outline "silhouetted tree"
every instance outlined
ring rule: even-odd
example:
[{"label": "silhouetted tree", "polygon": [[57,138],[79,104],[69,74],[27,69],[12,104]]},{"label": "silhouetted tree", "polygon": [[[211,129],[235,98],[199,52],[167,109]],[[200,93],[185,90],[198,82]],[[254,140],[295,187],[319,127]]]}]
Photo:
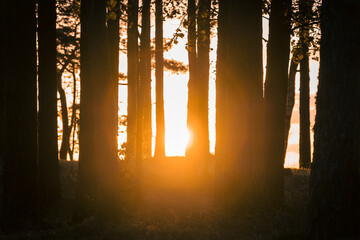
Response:
[{"label": "silhouetted tree", "polygon": [[136,161],[137,175],[138,183],[137,189],[139,194],[141,193],[142,183],[142,173],[143,151],[143,137],[145,122],[145,113],[146,91],[149,86],[148,85],[151,80],[151,62],[150,39],[150,0],[143,0],[142,13],[142,29],[141,36],[140,55],[139,70],[140,76],[139,81],[137,87],[137,117],[136,140]]},{"label": "silhouetted tree", "polygon": [[[58,68],[57,77],[57,89],[59,94],[60,104],[60,109],[62,124],[62,129],[60,149],[59,151],[60,159],[66,160],[69,152],[70,160],[73,160],[74,148],[70,148],[70,137],[73,133],[73,140],[76,129],[78,116],[78,105],[75,100],[77,92],[76,89],[77,80],[76,73],[80,64],[80,38],[79,34],[80,20],[80,1],[76,0],[57,0],[57,47],[58,50],[57,55],[57,64]],[[65,90],[62,85],[64,75],[69,74],[73,76],[73,103],[71,109],[73,111],[69,111],[67,103],[67,96]]]},{"label": "silhouetted tree", "polygon": [[360,78],[357,70],[360,66],[360,47],[358,43],[360,38],[360,19],[356,16],[360,9],[360,2],[356,0],[346,0],[341,2],[334,0],[323,0],[321,11],[321,40],[319,81],[316,108],[314,151],[310,183],[310,205],[309,209],[310,219],[309,239],[351,239],[359,236],[360,214],[359,204],[360,200],[360,176],[359,167],[360,151],[359,147],[360,97]]},{"label": "silhouetted tree", "polygon": [[163,0],[156,0],[155,3],[156,12],[155,13],[155,64],[156,91],[156,129],[155,150],[154,154],[155,158],[161,158],[165,157],[165,127],[164,104],[164,61],[163,54],[164,50],[163,43]]},{"label": "silhouetted tree", "polygon": [[226,148],[227,144],[226,131],[226,124],[227,114],[231,111],[227,108],[228,106],[226,100],[227,92],[226,75],[227,71],[226,66],[227,66],[226,62],[228,51],[227,49],[228,45],[228,39],[229,35],[228,30],[229,24],[228,20],[229,10],[229,0],[224,0],[219,2],[218,27],[218,41],[217,54],[216,77],[216,134],[215,157],[216,162],[215,165],[215,172],[216,176],[215,183],[215,199],[220,202],[224,189],[223,181],[225,177],[224,172],[224,160],[226,156]]},{"label": "silhouetted tree", "polygon": [[151,28],[150,21],[151,14],[150,13],[150,0],[143,0],[142,15],[141,39],[140,60],[140,65],[139,72],[142,84],[143,84],[144,97],[143,116],[143,152],[145,158],[151,158],[152,154],[152,118],[151,85],[151,52],[150,41],[151,43],[150,28]]},{"label": "silhouetted tree", "polygon": [[109,51],[110,62],[109,67],[109,72],[112,84],[111,88],[111,95],[112,101],[110,102],[111,106],[111,115],[112,123],[111,127],[112,129],[110,133],[113,140],[111,144],[113,155],[116,156],[118,155],[117,151],[118,147],[117,141],[118,125],[118,95],[119,71],[119,46],[120,42],[119,23],[121,14],[120,9],[120,0],[113,0],[108,2],[108,19],[107,23],[108,27]]},{"label": "silhouetted tree", "polygon": [[[4,64],[4,87],[3,91],[5,103],[4,108],[4,138],[6,143],[4,148],[3,191],[2,221],[3,229],[6,230],[16,229],[25,226],[27,220],[33,216],[36,212],[37,204],[37,195],[38,191],[37,186],[38,175],[37,162],[37,92],[36,51],[36,25],[35,4],[35,0],[23,0],[17,1],[7,0],[2,3],[2,8],[6,9],[5,14],[6,23],[5,28],[5,61],[1,63]],[[16,14],[12,11],[8,9],[16,9]]]},{"label": "silhouetted tree", "polygon": [[187,13],[188,17],[187,21],[188,31],[188,41],[187,45],[189,64],[189,71],[188,94],[188,102],[187,125],[188,129],[191,135],[190,141],[186,149],[186,156],[190,157],[194,156],[194,152],[196,151],[194,146],[197,146],[198,141],[198,137],[196,133],[197,119],[197,108],[198,104],[197,97],[198,93],[197,92],[198,81],[197,76],[197,65],[196,32],[196,0],[188,0],[188,6]]},{"label": "silhouetted tree", "polygon": [[39,65],[39,77],[38,81],[39,91],[39,110],[38,121],[39,153],[39,166],[40,188],[40,193],[41,201],[46,204],[52,203],[60,198],[60,185],[58,159],[57,130],[57,76],[56,23],[56,4],[55,0],[38,0],[38,35],[39,39],[38,43]]},{"label": "silhouetted tree", "polygon": [[126,155],[127,159],[134,159],[135,155],[136,129],[136,112],[137,112],[136,108],[137,104],[136,99],[136,91],[139,77],[138,72],[138,0],[129,0],[127,9],[128,17],[127,42],[128,74],[128,103],[127,126],[127,150]]},{"label": "silhouetted tree", "polygon": [[196,129],[194,129],[198,135],[198,144],[194,147],[198,153],[199,160],[202,161],[206,160],[209,156],[209,123],[208,113],[209,105],[208,107],[209,95],[209,73],[210,63],[209,59],[210,49],[210,20],[211,0],[199,0],[198,6],[197,25],[197,57],[198,87],[197,85],[198,91],[197,99],[198,101],[198,124]]},{"label": "silhouetted tree", "polygon": [[301,21],[299,32],[299,39],[301,50],[302,56],[300,62],[300,130],[299,149],[300,157],[299,162],[300,168],[310,168],[311,156],[310,129],[310,106],[309,102],[310,96],[310,85],[309,62],[309,56],[310,34],[312,11],[313,4],[313,0],[298,0],[299,14]]},{"label": "silhouetted tree", "polygon": [[208,112],[208,99],[209,77],[209,61],[210,39],[210,13],[211,1],[207,0],[200,0],[198,4],[198,13],[196,13],[197,6],[195,1],[189,0],[188,3],[188,20],[187,24],[188,28],[188,42],[187,47],[189,59],[189,72],[188,95],[188,115],[187,122],[188,128],[191,134],[191,140],[188,145],[186,151],[186,156],[191,158],[197,162],[202,161],[208,156],[209,152]]},{"label": "silhouetted tree", "polygon": [[[254,179],[254,174],[260,165],[259,160],[260,133],[261,121],[259,118],[261,110],[262,94],[262,17],[261,0],[252,1],[235,1],[227,5],[228,19],[225,25],[227,34],[226,41],[226,63],[224,66],[226,77],[223,85],[226,90],[225,100],[226,102],[226,114],[218,122],[224,124],[222,128],[224,132],[223,137],[217,140],[225,142],[218,142],[219,146],[223,147],[223,158],[218,160],[224,167],[224,194],[223,198],[225,205],[234,211],[247,208],[248,203],[252,201],[256,190]],[[223,31],[219,28],[219,32]]]},{"label": "silhouetted tree", "polygon": [[288,143],[288,139],[291,123],[291,118],[295,101],[295,82],[297,70],[299,64],[292,58],[290,61],[289,75],[288,78],[287,96],[286,107],[285,124],[284,141],[284,147],[283,158],[285,164],[285,160]]},{"label": "silhouetted tree", "polygon": [[271,5],[269,25],[269,39],[267,47],[267,67],[265,83],[265,153],[264,151],[265,165],[266,185],[264,190],[269,202],[277,206],[283,202],[284,196],[284,185],[283,168],[284,162],[283,158],[284,144],[284,132],[285,124],[286,104],[290,47],[291,0],[272,0]]},{"label": "silhouetted tree", "polygon": [[80,118],[81,120],[80,139],[80,149],[79,170],[77,199],[78,203],[77,210],[74,216],[76,220],[80,220],[90,214],[95,210],[102,216],[107,217],[114,213],[114,208],[118,193],[117,182],[118,173],[117,158],[113,151],[114,138],[113,137],[113,105],[114,97],[112,88],[114,84],[109,73],[108,39],[106,25],[106,0],[101,1],[82,1],[81,6],[81,104]]}]

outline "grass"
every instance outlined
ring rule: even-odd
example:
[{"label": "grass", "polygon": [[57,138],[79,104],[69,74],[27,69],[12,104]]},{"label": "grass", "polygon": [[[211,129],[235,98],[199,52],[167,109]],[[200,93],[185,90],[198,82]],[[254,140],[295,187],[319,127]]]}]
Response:
[{"label": "grass", "polygon": [[[199,181],[195,183],[190,174],[183,174],[189,171],[180,162],[185,160],[177,157],[172,163],[164,162],[150,163],[144,174],[144,197],[141,209],[124,208],[116,221],[110,222],[101,221],[97,218],[92,217],[79,224],[72,224],[71,219],[74,204],[77,162],[60,162],[63,200],[50,209],[43,213],[39,224],[30,227],[26,230],[10,234],[0,234],[0,239],[134,239],[139,240],[146,239],[187,240],[198,239],[221,240],[240,239],[245,240],[260,239],[303,239],[306,228],[309,171],[293,169],[285,175],[285,204],[282,209],[277,209],[230,217],[223,214],[216,206],[213,200],[212,184],[210,180]],[[133,200],[130,188],[123,188],[121,206],[130,206]],[[130,180],[124,174],[125,184],[131,185]]]}]

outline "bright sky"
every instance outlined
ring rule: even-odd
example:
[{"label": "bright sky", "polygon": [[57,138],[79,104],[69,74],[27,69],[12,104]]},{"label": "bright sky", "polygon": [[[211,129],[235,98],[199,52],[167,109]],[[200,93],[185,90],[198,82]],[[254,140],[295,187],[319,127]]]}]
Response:
[{"label": "bright sky", "polygon": [[[176,74],[165,71],[164,78],[165,119],[165,147],[167,156],[184,156],[186,146],[189,136],[186,125],[187,107],[187,95],[188,73],[184,74]],[[296,98],[289,138],[285,167],[298,167],[299,152],[298,154],[299,135],[299,73],[296,79]],[[210,149],[211,153],[214,153],[215,143],[215,76],[213,73],[215,69],[217,39],[215,34],[211,42],[211,46],[212,50],[210,54],[211,65],[210,67],[209,102],[209,119]],[[187,41],[186,33],[184,30],[185,36],[183,39],[179,39],[179,43],[173,47],[170,51],[164,53],[164,58],[180,61],[187,65],[188,61],[187,51],[185,49],[185,45]],[[316,92],[317,86],[318,62],[311,61],[310,66],[311,84],[310,82],[311,102],[311,129],[314,122],[315,109],[314,98]],[[164,21],[164,38],[171,38],[176,29],[179,25],[179,19]],[[127,96],[127,86],[120,86],[119,92],[120,100],[120,115],[127,115],[127,106],[126,102]],[[156,128],[155,121],[155,78],[153,71],[152,84],[153,122],[153,151],[154,149],[154,144]],[[120,56],[120,72],[127,74],[127,64],[126,55],[122,53]],[[119,144],[126,142],[126,128],[122,127],[119,139]],[[264,38],[268,39],[268,31],[267,20],[264,20],[263,33]],[[152,39],[155,34],[155,29],[152,22]],[[266,54],[265,43],[264,45],[264,55]],[[314,134],[311,130],[311,138]]]}]

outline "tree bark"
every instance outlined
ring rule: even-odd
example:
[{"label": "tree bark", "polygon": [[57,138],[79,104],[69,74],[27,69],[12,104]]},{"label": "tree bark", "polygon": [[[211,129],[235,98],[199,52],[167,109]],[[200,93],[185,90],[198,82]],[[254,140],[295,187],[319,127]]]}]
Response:
[{"label": "tree bark", "polygon": [[129,160],[134,160],[135,156],[136,130],[136,118],[137,120],[136,111],[137,113],[136,106],[136,94],[138,81],[139,77],[138,72],[138,0],[129,0],[128,5],[128,30],[127,28],[128,33],[127,46],[128,68],[128,103],[127,126],[127,135],[126,158]]},{"label": "tree bark", "polygon": [[[4,64],[4,107],[4,138],[6,143],[4,147],[3,190],[2,223],[4,231],[13,230],[24,227],[26,223],[37,211],[38,190],[37,185],[38,176],[37,159],[37,77],[36,66],[37,62],[36,55],[36,25],[35,4],[35,0],[22,0],[18,1],[6,0],[3,4],[2,8],[6,9],[5,14],[6,21],[5,32],[5,61],[1,64]],[[16,11],[16,15],[12,10]]]},{"label": "tree bark", "polygon": [[38,0],[38,23],[39,51],[38,49],[39,59],[39,78],[38,82],[39,88],[39,109],[38,122],[39,154],[39,160],[40,194],[41,202],[46,205],[54,202],[60,199],[61,195],[60,188],[60,182],[58,160],[57,129],[57,77],[56,24],[56,4],[55,0]]},{"label": "tree bark", "polygon": [[160,159],[165,157],[165,127],[164,104],[164,70],[163,47],[163,0],[155,0],[156,7],[155,26],[155,67],[156,89],[156,129],[155,150],[154,157]]},{"label": "tree bark", "polygon": [[278,206],[282,204],[284,200],[284,183],[283,168],[284,162],[283,158],[284,144],[284,135],[286,108],[286,103],[288,76],[288,71],[290,48],[290,28],[291,0],[271,0],[271,10],[269,24],[269,39],[267,47],[267,67],[265,85],[265,156],[265,167],[264,172],[266,176],[266,183],[264,192],[269,203],[273,206]]},{"label": "tree bark", "polygon": [[359,147],[360,115],[360,78],[357,70],[360,66],[360,47],[358,43],[360,36],[360,20],[356,15],[360,10],[360,2],[356,0],[346,0],[341,2],[334,0],[324,0],[322,4],[321,19],[321,33],[320,68],[314,132],[314,155],[310,180],[310,204],[309,208],[310,220],[309,239],[354,239],[359,236],[360,216],[360,180],[359,167],[360,151]]}]

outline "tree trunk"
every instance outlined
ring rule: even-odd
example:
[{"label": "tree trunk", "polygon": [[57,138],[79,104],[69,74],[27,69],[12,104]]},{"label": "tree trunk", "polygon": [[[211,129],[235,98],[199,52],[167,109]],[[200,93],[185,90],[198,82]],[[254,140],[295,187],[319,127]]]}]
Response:
[{"label": "tree trunk", "polygon": [[[3,230],[15,230],[21,227],[25,227],[26,221],[30,219],[37,211],[37,197],[38,193],[37,186],[38,173],[37,164],[37,92],[36,51],[36,35],[35,0],[23,0],[17,1],[7,0],[2,4],[2,8],[7,9],[5,13],[6,23],[5,31],[6,42],[4,68],[4,87],[3,92],[5,101],[4,118],[4,136],[6,144],[4,146],[3,192],[2,220]],[[16,14],[11,11],[16,9]]]},{"label": "tree trunk", "polygon": [[115,158],[118,158],[118,144],[117,140],[118,128],[118,95],[119,61],[119,47],[120,37],[119,30],[120,8],[120,4],[119,0],[117,0],[115,5],[113,9],[108,9],[108,12],[112,12],[116,14],[114,19],[108,19],[108,32],[109,46],[110,64],[109,66],[110,72],[109,72],[112,84],[111,89],[111,97],[112,99],[110,109],[111,107],[111,118],[112,122],[111,127],[111,137],[113,140],[111,144],[112,152]]},{"label": "tree trunk", "polygon": [[198,103],[197,99],[198,95],[197,91],[198,87],[197,68],[197,60],[196,37],[196,4],[195,0],[188,0],[188,44],[187,46],[189,62],[189,71],[188,94],[188,101],[187,126],[190,133],[190,140],[187,146],[185,155],[190,158],[194,158],[196,152],[196,148],[198,141],[197,127],[198,115],[197,111],[198,107]]},{"label": "tree trunk", "polygon": [[360,113],[360,77],[358,73],[360,66],[360,19],[356,16],[360,9],[360,2],[356,0],[345,0],[340,2],[335,0],[324,0],[322,4],[321,19],[321,33],[320,68],[316,110],[314,148],[314,155],[310,180],[310,204],[309,208],[310,220],[309,239],[354,239],[360,235],[360,209],[359,205],[360,199],[360,182],[359,165],[360,153],[359,149]]},{"label": "tree trunk", "polygon": [[224,195],[224,190],[225,186],[223,181],[225,177],[224,172],[224,161],[226,154],[226,148],[228,144],[226,141],[226,130],[227,114],[229,111],[228,106],[226,100],[227,93],[226,86],[227,88],[226,80],[227,82],[226,73],[226,69],[225,71],[228,50],[227,49],[228,45],[228,41],[227,37],[229,36],[228,29],[229,22],[228,18],[229,12],[229,0],[219,1],[218,29],[218,41],[217,54],[216,77],[216,127],[215,164],[215,198],[217,202],[222,203]]},{"label": "tree trunk", "polygon": [[136,94],[139,75],[138,74],[138,0],[129,0],[128,3],[128,30],[127,28],[128,33],[127,46],[128,68],[128,103],[127,126],[127,143],[126,158],[129,160],[134,160],[135,156],[136,129],[136,118],[137,120],[136,111]]},{"label": "tree trunk", "polygon": [[150,41],[151,43],[150,28],[151,28],[150,23],[151,23],[150,18],[151,17],[150,10],[151,10],[150,5],[151,4],[150,0],[143,0],[142,19],[142,28],[141,45],[142,59],[143,63],[141,65],[140,72],[142,79],[144,95],[144,106],[143,113],[144,117],[143,122],[143,148],[144,158],[152,158],[152,116],[151,87],[151,52]]},{"label": "tree trunk", "polygon": [[265,85],[265,153],[265,167],[264,172],[266,176],[266,184],[264,190],[267,200],[272,206],[278,206],[282,204],[284,200],[284,183],[283,168],[284,162],[283,158],[284,144],[284,136],[287,92],[289,56],[290,52],[290,24],[291,4],[291,0],[271,0],[271,10],[269,24],[269,39],[267,47],[267,67]]},{"label": "tree trunk", "polygon": [[209,123],[208,113],[209,105],[208,107],[209,95],[209,73],[210,63],[209,59],[210,45],[210,16],[211,0],[199,0],[199,10],[197,18],[198,32],[197,44],[198,56],[197,60],[198,74],[197,98],[198,102],[198,124],[196,128],[198,136],[198,143],[195,147],[197,152],[198,159],[200,162],[200,167],[205,164],[203,162],[208,160],[209,156]]},{"label": "tree trunk", "polygon": [[299,110],[300,116],[300,128],[299,151],[300,155],[299,164],[300,168],[310,168],[311,156],[311,152],[310,129],[310,105],[309,101],[310,97],[310,80],[309,67],[308,46],[304,43],[302,47],[303,57],[300,62],[300,106]]},{"label": "tree trunk", "polygon": [[60,188],[60,184],[58,160],[57,129],[57,76],[56,25],[56,9],[55,0],[38,0],[38,22],[39,26],[38,30],[39,44],[39,79],[38,83],[39,87],[39,110],[38,121],[39,153],[39,160],[40,194],[41,201],[46,205],[54,202],[59,199],[61,195]]},{"label": "tree trunk", "polygon": [[285,160],[288,143],[288,138],[291,125],[291,119],[294,106],[295,102],[295,82],[297,70],[299,64],[293,61],[295,60],[293,59],[290,60],[290,65],[288,81],[287,93],[286,110],[285,120],[284,141],[284,146],[283,159],[285,164]]},{"label": "tree trunk", "polygon": [[97,214],[103,217],[109,217],[113,214],[118,194],[117,181],[118,172],[117,159],[113,154],[113,149],[114,139],[112,136],[113,132],[113,105],[114,97],[112,93],[113,82],[110,76],[109,71],[108,38],[106,34],[106,0],[101,1],[82,1],[81,6],[81,55],[81,116],[79,173],[78,182],[78,207],[74,217],[81,219],[92,213],[96,210]]},{"label": "tree trunk", "polygon": [[155,41],[155,64],[156,92],[156,132],[155,147],[155,151],[154,155],[157,159],[165,157],[165,127],[164,104],[164,75],[163,42],[163,0],[156,0],[156,6]]},{"label": "tree trunk", "polygon": [[60,147],[60,159],[62,160],[66,160],[67,158],[67,154],[69,150],[69,141],[71,129],[70,129],[68,121],[68,110],[65,91],[62,87],[61,83],[62,79],[62,74],[58,74],[57,86],[57,90],[59,94],[60,98],[61,114],[62,124],[63,128],[62,139]]},{"label": "tree trunk", "polygon": [[227,207],[232,211],[248,209],[250,201],[252,202],[256,189],[254,182],[254,174],[259,169],[260,123],[261,125],[260,116],[262,97],[262,19],[261,0],[251,0],[247,1],[237,1],[228,6],[229,16],[229,23],[235,22],[238,24],[228,24],[227,50],[226,73],[226,91],[227,115],[225,125],[226,148],[224,149],[225,155],[222,160],[224,165],[225,184],[224,191],[224,200]]},{"label": "tree trunk", "polygon": [[299,162],[300,168],[310,168],[311,156],[310,129],[310,117],[309,102],[310,86],[309,63],[309,27],[313,3],[313,0],[299,0],[298,4],[299,6],[299,14],[302,19],[302,24],[299,31],[299,39],[301,46],[302,57],[300,61],[300,126],[300,130],[299,149],[300,157]]}]

